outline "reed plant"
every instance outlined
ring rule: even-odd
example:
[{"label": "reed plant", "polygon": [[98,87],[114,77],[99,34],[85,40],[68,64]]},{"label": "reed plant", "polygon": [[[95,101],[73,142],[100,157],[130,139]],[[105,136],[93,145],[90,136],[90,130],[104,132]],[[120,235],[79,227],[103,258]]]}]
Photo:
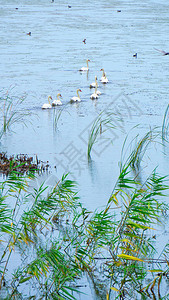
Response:
[{"label": "reed plant", "polygon": [[[163,202],[162,198],[167,195],[167,191],[169,187],[167,177],[158,175],[156,168],[142,184],[138,175],[141,171],[141,163],[146,152],[153,143],[159,142],[159,129],[156,128],[146,133],[140,140],[138,135],[133,139],[126,152],[126,137],[122,150],[122,154],[120,164],[120,173],[110,198],[104,210],[100,212],[96,211],[90,219],[86,231],[87,245],[85,250],[90,254],[90,259],[95,262],[94,266],[96,271],[96,261],[100,261],[98,269],[102,268],[103,272],[102,276],[105,288],[109,285],[109,292],[107,289],[106,299],[147,299],[151,295],[155,297],[155,293],[161,300],[160,290],[161,282],[168,277],[168,252],[166,255],[166,248],[168,251],[168,245],[166,245],[159,258],[154,259],[154,255],[157,255],[155,248],[155,234],[152,233],[160,224],[163,214],[168,210],[168,206]],[[100,116],[93,125],[93,129],[91,132],[91,138],[93,142],[99,133]],[[124,161],[124,152],[128,153],[128,157]],[[152,266],[148,271],[148,261]],[[162,299],[168,299],[165,293]],[[158,267],[153,267],[154,261]],[[160,259],[163,254],[165,258]],[[147,279],[150,282],[146,284]],[[135,170],[134,175],[132,170]]]},{"label": "reed plant", "polygon": [[14,127],[14,125],[18,124],[27,125],[28,121],[30,122],[30,120],[26,117],[29,117],[31,115],[30,111],[24,109],[23,111],[22,106],[25,99],[25,97],[17,98],[19,97],[13,97],[8,94],[10,93],[6,93],[5,95],[0,97],[1,106],[0,110],[1,118],[1,123],[0,138],[8,131],[13,131]]},{"label": "reed plant", "polygon": [[58,107],[56,106],[53,110],[53,129],[56,130],[58,126],[58,123],[61,117],[63,112],[65,112],[69,114],[70,114],[68,110],[66,108],[68,107],[64,105],[64,107]]},{"label": "reed plant", "polygon": [[[151,299],[154,295],[161,299],[169,296],[161,290],[162,282],[167,283],[169,274],[169,245],[165,242],[160,254],[156,253],[155,233],[164,215],[166,216],[168,208],[164,201],[169,189],[168,178],[158,174],[156,169],[141,183],[138,178],[133,175],[132,168],[140,165],[143,155],[153,136],[150,131],[137,143],[132,152],[124,162],[120,164],[120,173],[112,192],[105,206],[92,212],[83,207],[79,200],[76,183],[68,179],[68,175],[64,175],[52,189],[43,183],[39,188],[31,190],[29,186],[35,175],[30,174],[18,176],[18,172],[11,172],[6,180],[2,181],[0,185],[0,234],[1,246],[0,269],[0,299],[7,299],[62,299],[78,299],[78,281],[84,274],[88,274],[95,288],[102,298],[109,300],[120,299]],[[20,256],[21,262],[19,266],[15,263],[15,252]],[[13,260],[13,268],[12,273],[10,266]]]},{"label": "reed plant", "polygon": [[146,152],[153,144],[160,144],[161,133],[160,132],[159,128],[152,128],[154,129],[150,129],[142,138],[138,133],[132,140],[132,142],[129,138],[129,135],[127,135],[124,141],[122,148],[120,164],[121,171],[123,167],[124,169],[124,165],[130,165],[131,168],[135,170],[139,171],[142,162]]},{"label": "reed plant", "polygon": [[[19,176],[14,172],[9,175],[7,180],[1,183],[0,189],[1,193],[0,211],[1,249],[0,265],[1,269],[0,290],[8,289],[8,299],[17,299],[22,296],[20,294],[21,287],[29,282],[38,284],[39,294],[42,299],[49,297],[52,299],[75,299],[71,292],[75,289],[70,284],[80,275],[81,271],[76,262],[71,255],[67,255],[64,251],[66,245],[71,241],[69,235],[64,233],[62,238],[56,229],[54,230],[54,225],[53,220],[59,220],[63,217],[63,224],[69,218],[71,214],[75,215],[78,205],[78,198],[74,190],[75,184],[64,176],[62,178],[50,192],[48,188],[42,185],[31,193],[28,191],[29,181],[33,179],[29,176]],[[15,251],[20,251],[23,262],[20,267],[15,266],[15,272],[12,279],[8,281],[6,278],[10,278],[8,270],[8,266]],[[29,256],[33,250],[34,255],[29,260]],[[2,300],[3,293],[0,292]],[[22,299],[25,297],[23,292]],[[10,203],[12,200],[12,208]],[[49,233],[49,238],[46,237]]]},{"label": "reed plant", "polygon": [[167,141],[168,139],[168,135],[169,119],[169,104],[168,104],[164,114],[163,122],[162,127],[162,140],[165,141],[163,140]]},{"label": "reed plant", "polygon": [[[87,155],[89,160],[91,157],[91,152],[94,145],[96,143],[99,141],[99,138],[105,139],[105,133],[108,131],[114,131],[118,123],[118,128],[122,128],[121,125],[122,120],[119,115],[118,115],[110,110],[107,109],[107,110],[102,111],[94,121],[92,124],[89,134],[88,141]],[[106,138],[110,140],[111,142],[111,138]]]},{"label": "reed plant", "polygon": [[[168,274],[167,260],[165,266],[158,266],[158,271],[153,268],[148,270],[148,264],[156,263],[160,265],[161,259],[154,260],[153,258],[156,253],[155,247],[154,232],[160,222],[163,214],[169,208],[162,200],[169,188],[167,177],[160,177],[154,169],[142,186],[139,181],[132,179],[132,173],[128,164],[121,172],[111,196],[105,208],[100,211],[97,210],[88,218],[83,235],[85,238],[84,244],[79,245],[77,252],[77,261],[82,264],[88,255],[88,265],[90,269],[86,267],[85,269],[93,278],[100,278],[99,281],[106,294],[105,299],[145,299],[148,295],[148,290],[150,287],[150,292],[155,292],[159,293],[163,274]],[[156,281],[154,281],[153,274],[158,273]],[[146,280],[149,280],[149,286],[146,285]],[[162,263],[166,260],[162,259]]]}]

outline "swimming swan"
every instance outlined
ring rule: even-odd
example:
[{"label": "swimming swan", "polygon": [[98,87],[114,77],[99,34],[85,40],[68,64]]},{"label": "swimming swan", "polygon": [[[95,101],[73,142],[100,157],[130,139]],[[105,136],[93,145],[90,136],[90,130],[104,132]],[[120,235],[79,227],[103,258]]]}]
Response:
[{"label": "swimming swan", "polygon": [[93,100],[94,99],[98,99],[97,89],[97,85],[95,88],[95,92],[89,97]]},{"label": "swimming swan", "polygon": [[82,91],[81,89],[77,89],[77,96],[75,96],[71,98],[70,102],[80,102],[81,101],[80,97],[79,92],[83,92]]},{"label": "swimming swan", "polygon": [[103,72],[102,75],[101,80],[100,78],[101,82],[104,78],[105,76],[105,73],[103,68],[99,70]]},{"label": "swimming swan", "polygon": [[101,81],[103,84],[107,84],[109,80],[108,79],[106,76],[106,72],[105,75]]},{"label": "swimming swan", "polygon": [[52,102],[52,106],[58,106],[62,105],[62,103],[60,99],[58,98],[63,96],[59,93],[57,95],[57,100],[55,100]]},{"label": "swimming swan", "polygon": [[[96,93],[98,96],[102,94],[101,93],[99,90],[96,90]],[[98,86],[98,82],[96,86],[97,88]]]},{"label": "swimming swan", "polygon": [[45,103],[42,105],[42,109],[48,109],[52,108],[50,101],[50,98],[52,101],[52,97],[50,96],[48,96],[48,102],[50,103]]},{"label": "swimming swan", "polygon": [[86,61],[87,63],[87,67],[83,67],[78,71],[88,71],[89,69],[89,67],[88,62],[91,60],[87,59]]},{"label": "swimming swan", "polygon": [[90,88],[95,88],[97,86],[98,88],[97,77],[96,75],[95,77],[95,82],[94,82],[90,84]]}]

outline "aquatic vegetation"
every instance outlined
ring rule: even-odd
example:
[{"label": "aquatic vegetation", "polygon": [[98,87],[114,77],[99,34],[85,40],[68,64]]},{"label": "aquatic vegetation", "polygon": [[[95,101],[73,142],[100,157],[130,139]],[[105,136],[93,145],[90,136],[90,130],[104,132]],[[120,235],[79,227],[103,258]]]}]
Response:
[{"label": "aquatic vegetation", "polygon": [[[89,134],[88,141],[88,147],[87,152],[88,160],[91,156],[91,152],[94,145],[94,144],[98,142],[99,138],[105,139],[104,138],[104,133],[108,131],[109,130],[115,130],[113,129],[117,128],[117,123],[119,123],[120,124],[122,120],[121,120],[119,116],[110,110],[107,109],[107,110],[101,112],[92,124]],[[111,140],[110,138],[109,140]],[[120,129],[120,126],[119,127]]]},{"label": "aquatic vegetation", "polygon": [[[154,142],[159,135],[159,131],[151,130],[141,138],[133,138],[127,158],[125,160],[126,146],[126,138],[123,145],[120,166],[120,173],[114,188],[106,206],[93,212],[88,211],[81,203],[77,194],[76,183],[68,179],[68,175],[64,175],[51,189],[43,183],[39,188],[31,189],[31,183],[35,176],[31,173],[24,175],[17,172],[10,172],[7,178],[0,183],[0,235],[1,245],[0,268],[0,293],[1,299],[26,299],[27,297],[43,299],[76,299],[79,291],[77,282],[84,274],[88,274],[97,293],[104,299],[145,299],[150,296],[167,297],[167,292],[161,289],[161,285],[168,282],[169,272],[169,245],[164,243],[160,256],[156,251],[156,236],[155,231],[158,227],[162,219],[166,215],[168,208],[163,199],[168,193],[169,185],[167,177],[158,175],[156,168],[141,184],[140,178],[133,173],[133,169],[139,172],[141,163],[150,143]],[[88,159],[94,144],[98,141],[98,137],[103,134],[109,129],[115,129],[119,116],[111,112],[106,111],[101,113],[92,125],[88,146]],[[62,110],[60,110],[57,120],[59,120]],[[20,258],[15,261],[15,256]],[[12,271],[10,266],[12,260]]]},{"label": "aquatic vegetation", "polygon": [[29,121],[30,123],[30,119],[26,118],[31,115],[31,112],[27,110],[24,109],[24,110],[21,109],[23,102],[25,99],[25,97],[17,98],[19,97],[13,97],[9,96],[9,94],[7,91],[6,95],[0,97],[1,106],[0,113],[1,117],[1,121],[0,138],[8,131],[13,131],[14,125],[17,124],[21,124],[25,126],[26,126]]},{"label": "aquatic vegetation", "polygon": [[[123,299],[130,299],[134,294],[137,298],[139,294],[147,296],[144,286],[146,278],[148,277],[147,262],[151,263],[154,254],[156,253],[154,245],[152,230],[155,230],[157,222],[160,222],[160,215],[162,215],[167,207],[160,199],[167,194],[164,193],[169,187],[166,181],[167,177],[160,177],[154,170],[142,186],[139,181],[133,179],[129,170],[129,166],[126,166],[121,172],[115,188],[108,202],[108,209],[111,208],[112,203],[121,210],[121,217],[117,223],[115,232],[110,249],[111,258],[109,264],[110,272],[117,275],[112,277],[110,286],[109,297],[114,291]],[[156,262],[160,264],[159,256]]]},{"label": "aquatic vegetation", "polygon": [[53,129],[56,130],[58,125],[58,123],[63,112],[65,112],[65,111],[69,114],[70,114],[68,110],[66,110],[67,106],[62,107],[64,108],[59,107],[59,109],[57,106],[57,108],[53,110]]},{"label": "aquatic vegetation", "polygon": [[[60,234],[56,228],[54,230],[54,224],[52,220],[54,216],[58,216],[58,220],[62,219],[63,225],[76,208],[78,198],[74,190],[74,182],[68,180],[67,176],[63,176],[60,182],[56,183],[56,186],[52,190],[47,192],[47,187],[41,186],[38,190],[34,189],[33,193],[29,192],[29,188],[30,176],[20,176],[19,178],[15,172],[9,175],[8,179],[1,183],[0,188],[1,195],[0,208],[1,258],[0,259],[1,277],[0,281],[1,299],[6,291],[9,299],[18,299],[17,297],[24,299],[25,291],[21,292],[22,287],[30,281],[30,290],[34,280],[38,284],[37,289],[42,298],[46,299],[47,295],[53,299],[75,299],[71,294],[74,288],[68,285],[79,276],[81,272],[73,256],[65,254],[64,250],[67,244],[70,240],[69,235],[64,235],[61,239]],[[11,279],[8,268],[11,257],[16,252],[21,255],[22,261],[20,266],[15,265],[15,272]]]},{"label": "aquatic vegetation", "polygon": [[[28,295],[27,287],[32,298],[38,295],[39,299],[75,299],[78,291],[77,282],[85,272],[89,275],[98,293],[108,299],[129,299],[140,296],[147,297],[148,293],[160,293],[161,282],[168,279],[169,270],[168,265],[168,242],[164,247],[159,257],[153,258],[156,253],[154,233],[162,216],[167,213],[168,207],[162,200],[169,188],[167,178],[159,176],[155,169],[142,186],[139,181],[132,177],[132,173],[129,164],[122,166],[117,182],[105,207],[92,213],[82,206],[76,193],[76,183],[68,179],[67,174],[51,189],[42,184],[38,189],[34,188],[32,192],[29,187],[34,175],[18,177],[18,173],[12,172],[5,181],[1,182],[0,189],[0,233],[1,237],[0,278],[0,291],[1,299],[25,299]],[[15,255],[19,255],[22,261],[18,266],[14,259],[12,273],[8,266]],[[36,289],[33,288],[36,282]],[[6,293],[6,298],[2,297]],[[157,267],[153,268],[155,263]]]},{"label": "aquatic vegetation", "polygon": [[169,111],[169,103],[164,114],[163,122],[162,127],[162,139],[166,141],[168,140],[168,134],[169,120],[168,121],[169,113],[168,115]]},{"label": "aquatic vegetation", "polygon": [[125,158],[126,153],[124,152],[130,153],[127,159],[124,163],[127,165],[128,164],[135,170],[139,170],[140,168],[141,161],[142,161],[145,154],[149,146],[153,143],[159,143],[160,139],[160,133],[158,129],[156,128],[154,128],[146,133],[144,136],[140,138],[139,134],[130,141],[129,140],[129,145],[127,145],[127,140],[129,136],[130,135],[127,135],[124,141],[122,149],[121,158],[120,164],[123,165],[123,161]]},{"label": "aquatic vegetation", "polygon": [[15,156],[13,155],[8,157],[6,153],[2,152],[0,154],[0,174],[7,175],[13,171],[18,172],[18,176],[21,174],[25,174],[31,172],[41,172],[48,171],[49,167],[49,163],[45,163],[38,159],[37,154],[36,157],[31,156],[29,157],[28,155],[20,154]]}]

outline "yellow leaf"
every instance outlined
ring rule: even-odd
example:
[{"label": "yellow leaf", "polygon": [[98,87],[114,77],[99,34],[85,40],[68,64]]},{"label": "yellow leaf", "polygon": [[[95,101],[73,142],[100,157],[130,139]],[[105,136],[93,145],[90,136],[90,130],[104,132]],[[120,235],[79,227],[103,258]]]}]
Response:
[{"label": "yellow leaf", "polygon": [[120,292],[119,291],[117,288],[113,287],[111,287],[112,290]]},{"label": "yellow leaf", "polygon": [[152,270],[148,270],[148,272],[163,272],[163,270],[159,269],[156,269]]},{"label": "yellow leaf", "polygon": [[106,214],[110,207],[109,205],[105,210],[104,213]]},{"label": "yellow leaf", "polygon": [[134,246],[134,244],[129,241],[129,240],[125,238],[120,241],[125,242],[130,244],[130,245]]},{"label": "yellow leaf", "polygon": [[93,236],[92,232],[87,229],[85,230],[92,236]]},{"label": "yellow leaf", "polygon": [[132,260],[139,261],[143,262],[143,260],[136,257],[124,254],[121,254],[116,256],[126,259]]},{"label": "yellow leaf", "polygon": [[109,293],[107,291],[106,296],[106,300],[109,300]]},{"label": "yellow leaf", "polygon": [[149,229],[156,230],[154,228],[140,224],[135,223],[135,222],[130,221],[129,220],[128,225],[136,228],[145,229]]},{"label": "yellow leaf", "polygon": [[120,260],[117,262],[115,262],[116,267],[117,266],[121,266],[123,264]]},{"label": "yellow leaf", "polygon": [[116,196],[118,193],[117,191],[116,193],[111,196],[108,202],[109,204],[112,200],[117,207],[118,204],[118,200]]}]

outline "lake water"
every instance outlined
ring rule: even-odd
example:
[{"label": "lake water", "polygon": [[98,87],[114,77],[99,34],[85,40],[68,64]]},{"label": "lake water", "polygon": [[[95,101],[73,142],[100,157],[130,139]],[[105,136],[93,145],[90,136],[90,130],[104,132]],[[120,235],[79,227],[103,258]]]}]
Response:
[{"label": "lake water", "polygon": [[[28,109],[35,115],[31,117],[32,124],[25,127],[17,125],[14,129],[16,133],[8,133],[1,141],[1,151],[5,151],[9,154],[25,153],[31,156],[38,154],[38,158],[50,164],[50,173],[38,178],[35,184],[39,186],[45,179],[48,185],[52,185],[66,172],[71,172],[70,177],[78,182],[78,188],[81,201],[88,209],[93,210],[106,204],[119,174],[119,164],[123,142],[128,133],[129,141],[138,134],[142,137],[151,128],[162,125],[164,113],[168,104],[168,94],[169,56],[164,56],[154,48],[169,51],[169,29],[168,25],[169,17],[169,5],[164,1],[142,0],[135,1],[85,0],[57,1],[41,0],[29,1],[0,0],[0,89],[3,95],[8,89],[10,95],[27,96],[23,104],[23,109]],[[105,137],[94,146],[91,156],[93,161],[87,162],[87,146],[89,130],[99,113],[110,109],[116,113],[119,112],[124,123],[116,122],[116,129],[106,131]],[[159,164],[159,173],[168,174],[168,151],[159,146],[150,148],[145,162],[144,175],[148,175]],[[55,99],[58,92],[62,94],[63,109],[58,122],[58,127],[54,129],[54,114],[58,115],[61,108],[42,110],[41,106],[46,102],[49,94]],[[109,81],[107,85],[99,84],[99,89],[103,94],[95,101],[90,100],[91,91],[89,86],[94,80],[96,74],[99,80],[102,74],[101,68],[105,69]],[[80,94],[82,102],[77,104],[69,104],[70,98],[75,95],[78,88],[82,90]],[[82,66],[86,66],[86,59],[90,59],[89,66],[89,72],[83,74],[78,71]],[[81,299],[97,299],[88,292],[89,296]],[[86,37],[86,45],[82,42]],[[132,56],[137,52],[137,58]],[[31,31],[31,35],[26,34]]]}]

